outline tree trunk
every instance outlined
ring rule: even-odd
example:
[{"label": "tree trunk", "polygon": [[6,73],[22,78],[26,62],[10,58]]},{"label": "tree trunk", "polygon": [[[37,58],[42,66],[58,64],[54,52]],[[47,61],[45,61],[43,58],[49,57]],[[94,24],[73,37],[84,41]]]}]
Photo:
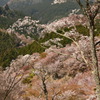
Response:
[{"label": "tree trunk", "polygon": [[48,92],[47,87],[45,81],[46,80],[43,76],[42,81],[43,87],[43,91],[45,96],[45,100],[48,100]]},{"label": "tree trunk", "polygon": [[90,36],[91,50],[92,62],[93,66],[93,70],[94,74],[93,72],[95,82],[96,84],[96,90],[97,100],[100,100],[100,79],[99,72],[98,59],[97,57],[95,44],[94,37],[95,37],[94,34],[94,20],[93,19],[89,21],[91,22],[89,23],[90,25],[89,26]]}]

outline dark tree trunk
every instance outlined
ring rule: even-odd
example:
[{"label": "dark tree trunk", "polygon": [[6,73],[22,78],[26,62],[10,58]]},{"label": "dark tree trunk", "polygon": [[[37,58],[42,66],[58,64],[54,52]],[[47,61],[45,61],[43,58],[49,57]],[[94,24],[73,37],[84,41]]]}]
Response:
[{"label": "dark tree trunk", "polygon": [[96,52],[96,48],[94,38],[95,37],[94,34],[94,19],[90,19],[89,22],[89,26],[90,36],[91,50],[92,61],[93,67],[93,73],[96,85],[96,90],[97,100],[100,100],[100,80],[99,71],[98,60]]},{"label": "dark tree trunk", "polygon": [[48,92],[47,87],[45,82],[46,80],[43,76],[42,80],[43,90],[45,97],[46,100],[48,100]]}]

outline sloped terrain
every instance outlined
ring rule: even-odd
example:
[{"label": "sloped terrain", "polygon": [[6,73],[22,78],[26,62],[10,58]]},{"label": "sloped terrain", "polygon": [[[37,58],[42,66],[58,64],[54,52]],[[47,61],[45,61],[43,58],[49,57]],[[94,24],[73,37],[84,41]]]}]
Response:
[{"label": "sloped terrain", "polygon": [[[5,29],[0,29],[0,40],[1,42],[0,49],[0,94],[1,100],[4,100],[4,96],[6,100],[43,100],[47,97],[51,100],[96,100],[95,90],[96,90],[95,82],[94,82],[92,74],[93,73],[91,66],[91,57],[90,53],[91,51],[90,46],[89,31],[87,26],[87,22],[86,18],[82,15],[70,14],[69,16],[55,21],[51,23],[45,24],[41,24],[36,21],[38,20],[32,20],[31,17],[26,17],[18,19],[12,24],[7,24],[8,26],[7,27],[3,26]],[[96,20],[95,41],[96,42],[100,40],[100,16],[98,15]],[[31,37],[33,40],[31,44],[28,40],[29,45],[23,44],[22,37],[25,42],[27,38],[27,37]],[[100,66],[100,45],[97,45],[97,53],[99,64],[99,68]],[[38,32],[38,38],[34,38],[31,34],[37,34]],[[1,14],[1,16],[0,17],[5,19],[6,15]],[[38,25],[40,30],[41,31],[37,31],[38,27]],[[43,26],[41,30],[40,26]]]},{"label": "sloped terrain", "polygon": [[[76,9],[79,8],[77,4],[77,3],[72,0],[68,0],[68,2],[64,4],[58,5],[52,5],[53,0],[9,0],[8,3],[8,4],[10,7],[12,9],[22,12],[26,15],[34,16],[32,17],[36,20],[40,20],[41,23],[45,23],[53,21],[56,19],[59,19],[63,17],[68,15],[71,11],[72,9]],[[0,1],[1,4],[3,2],[4,3],[6,2]]]},{"label": "sloped terrain", "polygon": [[6,5],[3,7],[0,6],[0,28],[2,29],[6,29],[10,27],[10,25],[12,25],[18,18],[22,18],[24,15],[16,11],[10,9],[8,5]]},{"label": "sloped terrain", "polygon": [[[45,93],[43,90],[43,78],[48,92],[48,94],[49,100],[53,100],[51,99],[54,98],[54,100],[96,100],[95,89],[95,85],[92,74],[91,66],[87,66],[82,58],[80,50],[75,43],[70,44],[72,45],[67,44],[66,47],[62,48],[51,47],[51,48],[44,50],[46,51],[40,54],[38,53],[34,53],[31,55],[19,56],[15,61],[14,59],[10,65],[10,68],[6,68],[8,69],[3,73],[0,75],[3,77],[0,77],[1,83],[2,85],[3,83],[3,87],[0,87],[0,89],[4,88],[5,89],[10,86],[11,82],[10,84],[11,81],[7,81],[7,84],[4,85],[3,81],[6,81],[6,76],[7,78],[10,72],[10,76],[11,75],[8,80],[11,78],[12,80],[16,77],[17,80],[13,82],[15,82],[15,83],[20,79],[21,79],[17,84],[13,90],[13,93],[15,93],[8,96],[10,96],[14,99],[12,100],[18,100],[20,97],[20,100],[45,100]],[[83,52],[84,52],[85,58],[90,64],[91,62],[91,57],[89,53],[90,51],[90,47],[89,40],[88,36],[82,36],[78,43],[82,51]],[[97,45],[98,52],[97,50],[98,55],[98,59],[100,63],[100,47],[98,46]],[[100,38],[96,38],[96,41],[100,40],[98,39]],[[8,75],[4,73],[8,72],[9,71]],[[24,76],[23,77],[23,78],[20,77]]]},{"label": "sloped terrain", "polygon": [[[38,38],[34,37],[36,38],[27,38],[25,37],[25,33],[22,34],[20,33],[16,35],[16,30],[13,34],[17,36],[17,39],[18,37],[20,41],[20,45],[18,46],[22,46],[20,48],[16,48],[11,50],[12,51],[9,51],[8,55],[6,58],[6,53],[2,58],[2,60],[4,64],[2,64],[3,67],[7,67],[12,60],[13,59],[17,59],[15,58],[19,55],[23,55],[30,54],[38,52],[41,53],[46,49],[52,46],[57,46],[59,48],[65,47],[67,43],[68,44],[71,44],[72,42],[73,41],[69,39],[60,35],[59,34],[61,34],[65,35],[71,31],[73,28],[72,23],[71,25],[71,21],[74,21],[75,26],[76,24],[77,31],[81,34],[85,36],[86,36],[90,35],[88,33],[88,29],[84,26],[80,25],[82,23],[84,25],[85,25],[86,20],[83,20],[84,16],[82,18],[80,14],[78,18],[78,15],[72,15],[66,18],[60,19],[62,20],[54,21],[53,23],[49,24],[38,24],[35,26],[40,25],[38,26],[43,26],[43,30],[40,31],[42,32],[38,34],[39,36]],[[96,25],[97,29],[96,34],[98,36],[100,31],[99,24],[99,20],[98,20]],[[80,23],[78,22],[79,20],[80,22]],[[30,36],[30,34],[27,35]],[[10,56],[13,55],[13,57]],[[7,62],[4,61],[8,60],[7,61]],[[25,45],[28,44],[30,45]],[[19,30],[18,28],[17,30]],[[58,34],[56,33],[60,33]],[[72,32],[73,34],[73,31]],[[65,31],[65,34],[64,33]]]}]

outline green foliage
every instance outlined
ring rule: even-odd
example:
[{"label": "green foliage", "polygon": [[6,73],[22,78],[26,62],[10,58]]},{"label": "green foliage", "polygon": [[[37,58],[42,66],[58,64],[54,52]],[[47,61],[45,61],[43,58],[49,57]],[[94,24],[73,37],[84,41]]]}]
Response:
[{"label": "green foliage", "polygon": [[[14,36],[11,36],[6,33],[2,32],[0,32],[0,66],[2,66],[4,68],[8,66],[9,66],[10,62],[14,59],[16,59],[18,55],[23,55],[35,53],[37,52],[40,53],[41,57],[45,57],[46,55],[47,54],[42,54],[45,50],[47,48],[45,48],[40,44],[43,43],[51,39],[59,38],[62,39],[59,43],[60,43],[64,46],[63,47],[67,45],[65,44],[71,44],[72,42],[73,41],[69,39],[58,34],[54,32],[48,33],[44,36],[44,38],[37,39],[38,42],[34,41],[33,43],[23,47],[19,48],[16,47],[20,44],[17,43],[19,43]],[[88,28],[81,25],[77,25],[79,26],[76,26],[77,30],[80,34],[82,34],[86,36],[88,35],[89,37],[89,32]],[[69,28],[65,27],[58,30],[58,32],[62,34],[63,34],[63,31],[67,32],[71,30],[74,27]],[[100,20],[97,20],[96,27],[97,31],[94,33],[98,36],[100,32],[100,28],[99,27],[100,23],[99,22]],[[51,42],[51,45],[54,45],[59,46],[56,43]],[[46,47],[49,48],[49,47],[50,46]]]},{"label": "green foliage", "polygon": [[[40,46],[37,42],[33,42],[33,43],[23,47],[19,48],[18,48],[15,46],[12,47],[12,48],[8,46],[10,48],[7,49],[6,47],[5,50],[3,50],[0,55],[0,66],[2,66],[4,68],[8,66],[10,65],[8,64],[10,64],[12,60],[16,59],[18,55],[23,55],[35,53],[37,52],[40,53],[44,52],[45,49],[42,47],[41,48],[41,44]],[[5,45],[10,45],[6,43],[5,43]],[[3,45],[2,46],[3,48]]]},{"label": "green foliage", "polygon": [[31,78],[27,77],[28,78],[24,78],[22,82],[23,84],[27,84],[31,83]]},{"label": "green foliage", "polygon": [[35,75],[33,70],[29,75],[30,78],[33,78]]},{"label": "green foliage", "polygon": [[[45,42],[51,39],[59,38],[62,39],[59,43],[60,43],[64,46],[66,46],[66,44],[71,44],[72,41],[69,39],[58,34],[53,32],[49,33],[47,33],[44,38],[42,38],[38,41],[41,43]],[[51,41],[51,45],[55,45],[58,46],[58,45],[52,42]],[[62,31],[61,29],[61,31],[59,30],[61,33]]]},{"label": "green foliage", "polygon": [[[56,33],[52,32],[47,34],[46,33],[45,37],[37,40],[39,42],[38,44],[35,40],[33,43],[23,47],[19,48],[17,48],[16,44],[17,43],[13,41],[16,39],[13,40],[10,36],[9,38],[8,34],[5,34],[2,40],[1,39],[2,43],[1,47],[3,48],[1,48],[0,49],[3,49],[0,51],[2,51],[2,55],[0,55],[0,66],[2,66],[4,68],[8,66],[9,66],[10,62],[14,59],[16,59],[18,55],[23,55],[35,53],[37,52],[40,53],[44,52],[46,48],[43,48],[41,44],[41,43],[45,42],[50,39],[59,38],[63,38],[63,41],[62,39],[61,43],[64,47],[67,43],[71,43],[71,40],[65,38]],[[42,54],[40,55],[44,57],[46,55],[42,55]],[[50,43],[56,45],[58,44]],[[11,43],[11,47],[10,44],[9,43]],[[6,38],[6,42],[5,40]],[[7,47],[8,45],[8,49]],[[17,44],[18,46],[18,43]]]},{"label": "green foliage", "polygon": [[0,28],[5,29],[6,29],[12,24],[14,24],[12,23],[16,20],[15,19],[4,17],[0,17]]},{"label": "green foliage", "polygon": [[15,13],[11,10],[10,9],[8,5],[7,4],[3,7],[0,7],[0,15],[8,17],[14,17],[15,15]]},{"label": "green foliage", "polygon": [[62,38],[64,39],[60,41],[60,42],[65,48],[66,44],[71,44],[72,42],[73,41],[65,37]]},{"label": "green foliage", "polygon": [[72,28],[73,27],[67,28],[69,27],[65,27],[62,29],[66,32],[70,31]]},{"label": "green foliage", "polygon": [[0,31],[0,52],[1,54],[3,50],[3,53],[6,49],[6,51],[10,49],[9,48],[11,49],[16,47],[18,45],[19,41],[16,37],[15,35],[9,35],[8,33]]},{"label": "green foliage", "polygon": [[32,78],[36,75],[32,72],[28,75],[30,76],[27,76],[27,77],[23,79],[22,83],[24,84],[28,84],[32,82]]},{"label": "green foliage", "polygon": [[[86,27],[82,25],[77,25],[76,28],[79,33],[84,35],[85,36],[89,36],[89,29]],[[96,28],[95,32],[95,36],[100,36],[100,19],[97,19],[95,23],[95,30]]]},{"label": "green foliage", "polygon": [[63,31],[60,29],[56,31],[58,32],[56,33],[61,33],[62,35]]},{"label": "green foliage", "polygon": [[47,34],[43,37],[45,38],[41,38],[39,39],[39,43],[45,42],[49,40],[49,39],[53,39],[61,36],[59,36],[59,35],[54,32],[50,32],[52,33],[45,33]]},{"label": "green foliage", "polygon": [[15,58],[16,55],[17,57],[17,52],[14,52],[17,50],[15,49],[19,44],[19,40],[15,37],[17,36],[11,35],[10,35],[7,33],[3,31],[0,31],[0,66],[8,66],[9,65],[11,60]]},{"label": "green foliage", "polygon": [[89,32],[88,28],[81,25],[77,25],[79,26],[76,26],[76,28],[79,33],[84,35],[85,36],[89,36]]},{"label": "green foliage", "polygon": [[0,56],[0,66],[2,66],[5,70],[5,67],[9,66],[11,61],[17,57],[18,56],[18,52],[17,52],[16,48],[12,48],[11,50],[10,47],[8,51],[7,49],[4,53],[2,50],[2,54]]},{"label": "green foliage", "polygon": [[5,29],[6,29],[16,21],[17,21],[18,18],[20,18],[24,17],[24,14],[13,10],[10,10],[8,5],[4,6],[6,7],[0,7],[0,28]]},{"label": "green foliage", "polygon": [[31,54],[36,52],[41,53],[45,50],[42,46],[41,48],[41,45],[34,41],[33,43],[26,46],[18,49],[19,54],[23,55],[27,54]]},{"label": "green foliage", "polygon": [[0,28],[5,29],[9,28],[11,24],[12,25],[16,20],[17,22],[18,17],[19,18],[24,16],[20,14],[21,13],[16,12],[18,15],[19,13],[19,15],[12,18],[13,17],[1,17],[0,15]]},{"label": "green foliage", "polygon": [[[30,4],[28,0],[27,1],[26,3],[25,0],[22,2],[18,1],[18,2],[10,4],[10,7],[19,11],[21,11],[25,13],[26,15],[30,15],[33,16],[34,19],[40,20],[40,22],[45,23],[58,19],[59,19],[66,16],[70,13],[72,9],[76,9],[79,8],[76,2],[75,2],[71,0],[70,0],[66,3],[53,5],[50,4],[54,1],[52,0],[43,0],[43,1],[39,3],[33,4],[34,0],[32,3],[32,0],[31,1],[31,2]],[[27,6],[27,10],[26,8]]]}]

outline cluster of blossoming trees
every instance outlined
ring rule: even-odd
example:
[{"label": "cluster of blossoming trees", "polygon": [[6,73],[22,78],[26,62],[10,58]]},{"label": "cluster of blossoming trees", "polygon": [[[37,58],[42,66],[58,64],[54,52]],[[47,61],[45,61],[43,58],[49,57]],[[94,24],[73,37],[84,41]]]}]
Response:
[{"label": "cluster of blossoming trees", "polygon": [[[91,73],[92,69],[91,65],[92,63],[90,51],[91,51],[90,44],[90,38],[87,36],[81,36],[76,33],[76,34],[77,35],[69,34],[65,36],[73,39],[73,43],[71,45],[67,44],[66,47],[62,48],[50,47],[52,48],[47,49],[44,53],[40,54],[39,53],[35,53],[32,55],[19,56],[16,60],[13,60],[9,68],[6,69],[3,73],[1,72],[0,82],[1,82],[0,88],[0,92],[2,89],[2,93],[6,94],[6,98],[4,94],[5,100],[9,100],[8,98],[16,100],[20,99],[21,100],[34,100],[32,99],[39,100],[65,100],[69,100],[72,98],[75,100],[79,100],[80,98],[83,100],[88,100],[95,99],[96,97],[94,93],[95,86],[95,82]],[[99,46],[97,46],[97,50],[99,63],[100,61],[100,50]],[[96,41],[100,40],[96,37]],[[80,37],[80,39],[77,43],[77,38],[78,40]]]},{"label": "cluster of blossoming trees", "polygon": [[[51,47],[51,48],[45,50],[45,52],[41,54],[36,53],[32,55],[20,56],[16,60],[12,61],[11,66],[11,67],[6,69],[5,71],[0,74],[1,75],[0,79],[1,83],[0,87],[0,91],[3,90],[0,93],[3,97],[2,96],[2,100],[12,100],[10,99],[19,100],[81,100],[100,100],[100,78],[99,74],[100,60],[100,55],[99,38],[95,36],[94,29],[95,31],[95,19],[99,11],[100,5],[100,1],[98,0],[93,1],[93,3],[90,3],[90,0],[84,0],[85,4],[85,5],[80,1],[82,0],[76,0],[79,5],[83,11],[88,20],[88,26],[90,35],[89,36],[83,36],[78,33],[75,26],[72,26],[75,28],[69,32],[67,32],[64,34],[56,33],[58,34],[71,40],[72,40],[72,44],[71,45],[67,44],[66,47],[62,48]],[[58,2],[57,1],[61,3],[61,1],[64,3],[65,1],[63,0],[56,0],[56,4]],[[94,90],[96,91],[96,95],[95,96]],[[92,75],[93,72],[93,77]]]},{"label": "cluster of blossoming trees", "polygon": [[[90,36],[91,51],[92,59],[92,63],[94,78],[96,84],[96,88],[97,100],[100,100],[100,74],[99,76],[100,72],[99,74],[98,60],[96,51],[96,47],[94,39],[95,39],[95,31],[94,33],[95,27],[95,19],[100,10],[100,0],[92,0],[94,1],[90,0],[84,0],[82,3],[82,0],[76,0],[76,1],[79,5],[83,12],[86,16],[88,20],[88,24]],[[56,3],[62,3],[65,1],[61,0],[57,0],[58,1],[55,0],[54,0],[54,4],[55,2],[56,1]],[[85,2],[85,6],[84,4]]]}]

